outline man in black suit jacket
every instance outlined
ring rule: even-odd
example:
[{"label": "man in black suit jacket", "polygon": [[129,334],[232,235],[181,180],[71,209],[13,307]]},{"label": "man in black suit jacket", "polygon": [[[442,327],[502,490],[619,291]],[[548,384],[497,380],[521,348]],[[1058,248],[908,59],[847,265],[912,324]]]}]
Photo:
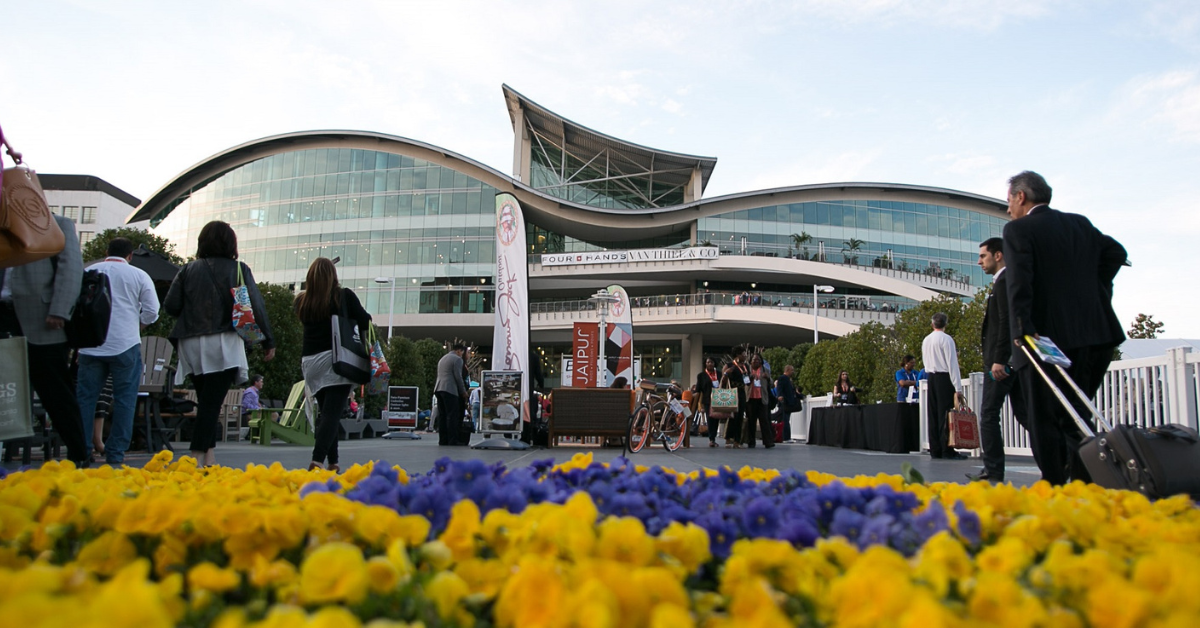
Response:
[{"label": "man in black suit jacket", "polygon": [[[1115,349],[1126,337],[1112,307],[1113,279],[1128,257],[1123,246],[1095,228],[1085,216],[1064,213],[1050,208],[1051,188],[1041,176],[1028,170],[1009,179],[1008,214],[1014,219],[1005,226],[1003,233],[1010,312],[1010,337],[1016,346],[1024,345],[1024,336],[1047,336],[1073,361],[1067,373],[1084,392],[1093,396],[1102,381]],[[1019,349],[1014,349],[1013,360],[1027,398],[1029,428],[1034,454],[1044,479],[1053,484],[1064,484],[1071,479],[1090,480],[1076,452],[1083,434]],[[1090,413],[1060,379],[1056,369],[1045,369],[1090,424]]]},{"label": "man in black suit jacket", "polygon": [[966,474],[974,481],[1003,482],[1005,473],[1004,445],[1001,424],[1001,413],[1005,399],[1009,398],[1016,420],[1024,427],[1026,412],[1025,403],[1018,377],[1014,374],[1010,365],[1013,347],[1009,335],[1009,306],[1002,238],[993,237],[980,244],[979,264],[985,273],[993,275],[993,285],[987,301],[981,334],[983,362],[988,371],[985,377],[980,421],[981,441],[983,452],[984,471],[980,474]]}]

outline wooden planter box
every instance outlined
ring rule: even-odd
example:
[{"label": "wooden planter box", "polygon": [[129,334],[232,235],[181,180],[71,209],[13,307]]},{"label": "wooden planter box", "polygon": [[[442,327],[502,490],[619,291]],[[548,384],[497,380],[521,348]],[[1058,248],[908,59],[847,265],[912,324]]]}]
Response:
[{"label": "wooden planter box", "polygon": [[552,448],[559,436],[579,436],[622,437],[626,436],[629,418],[634,406],[634,391],[619,389],[597,388],[557,388],[552,391],[552,413],[548,425],[548,443]]}]

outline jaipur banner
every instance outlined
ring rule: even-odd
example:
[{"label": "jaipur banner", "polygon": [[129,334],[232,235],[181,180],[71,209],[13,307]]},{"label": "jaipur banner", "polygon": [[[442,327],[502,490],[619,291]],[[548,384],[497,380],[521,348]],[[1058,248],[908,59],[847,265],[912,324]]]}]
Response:
[{"label": "jaipur banner", "polygon": [[572,335],[572,387],[599,387],[597,372],[599,356],[599,322],[575,322]]},{"label": "jaipur banner", "polygon": [[528,271],[525,227],[521,209],[517,200],[511,194],[497,194],[496,199],[496,236],[495,319],[491,370],[523,371],[526,375],[522,379],[521,400],[529,399],[529,336],[530,323],[528,303]]},{"label": "jaipur banner", "polygon": [[630,387],[634,383],[633,360],[633,330],[631,304],[627,292],[619,285],[611,285],[607,289],[610,295],[617,297],[616,301],[610,304],[609,311],[605,352],[607,376],[607,381],[611,383],[618,377],[623,377]]}]

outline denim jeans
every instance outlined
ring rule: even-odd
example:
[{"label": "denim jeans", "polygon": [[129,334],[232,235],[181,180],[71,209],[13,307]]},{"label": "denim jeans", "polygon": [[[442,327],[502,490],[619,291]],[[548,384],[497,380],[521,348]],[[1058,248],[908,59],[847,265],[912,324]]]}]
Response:
[{"label": "denim jeans", "polygon": [[80,355],[76,391],[84,431],[85,443],[90,451],[93,438],[93,420],[98,399],[107,377],[111,374],[113,381],[112,427],[105,445],[106,462],[111,465],[123,465],[124,455],[130,444],[138,390],[143,375],[142,366],[141,347],[140,343],[119,354],[112,356],[98,356]]}]

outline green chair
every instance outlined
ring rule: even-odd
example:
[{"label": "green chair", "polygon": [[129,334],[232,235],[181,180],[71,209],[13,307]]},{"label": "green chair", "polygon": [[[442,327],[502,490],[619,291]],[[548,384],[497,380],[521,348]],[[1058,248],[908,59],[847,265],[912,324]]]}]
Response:
[{"label": "green chair", "polygon": [[[250,412],[249,437],[252,443],[269,446],[274,438],[293,444],[310,446],[315,444],[315,437],[305,408],[306,398],[304,381],[294,384],[283,408],[264,408]],[[278,423],[272,420],[271,415],[277,412],[281,415]]]}]

